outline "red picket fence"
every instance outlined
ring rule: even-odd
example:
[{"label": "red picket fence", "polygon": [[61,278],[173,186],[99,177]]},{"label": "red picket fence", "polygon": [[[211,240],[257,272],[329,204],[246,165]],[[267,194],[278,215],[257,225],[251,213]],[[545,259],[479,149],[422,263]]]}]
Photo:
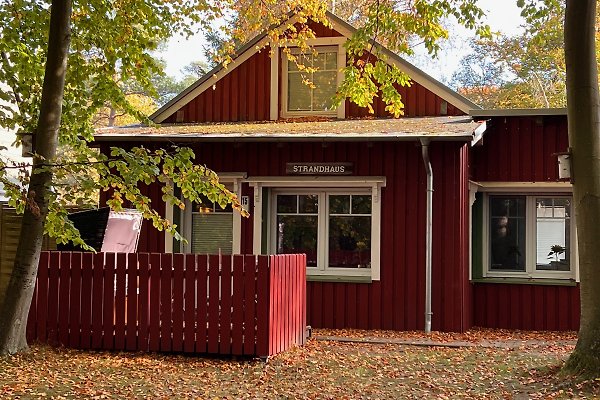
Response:
[{"label": "red picket fence", "polygon": [[40,259],[38,275],[27,327],[28,340],[81,349],[200,353],[267,357],[295,345],[305,344],[306,312],[306,255],[236,255],[232,256],[179,254],[43,252]]}]

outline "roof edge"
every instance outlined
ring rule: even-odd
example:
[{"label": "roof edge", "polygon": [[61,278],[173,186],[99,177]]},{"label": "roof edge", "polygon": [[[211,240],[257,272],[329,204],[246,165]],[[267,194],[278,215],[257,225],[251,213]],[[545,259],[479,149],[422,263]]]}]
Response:
[{"label": "roof edge", "polygon": [[522,108],[520,109],[475,109],[469,110],[469,115],[473,117],[498,117],[521,116],[542,116],[563,115],[567,115],[567,108]]}]

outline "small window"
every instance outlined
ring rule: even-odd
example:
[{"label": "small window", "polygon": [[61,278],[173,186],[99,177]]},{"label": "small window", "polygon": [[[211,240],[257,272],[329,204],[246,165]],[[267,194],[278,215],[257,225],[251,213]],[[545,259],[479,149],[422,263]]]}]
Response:
[{"label": "small window", "polygon": [[[299,62],[288,61],[285,56],[287,90],[286,97],[286,112],[294,114],[335,114],[336,111],[333,106],[333,98],[337,90],[338,70],[338,51],[336,46],[318,49],[317,53],[305,54],[295,54]],[[309,72],[304,67],[317,70]],[[307,81],[313,84],[307,86]]]},{"label": "small window", "polygon": [[487,235],[488,261],[487,276],[501,276],[512,277],[525,276],[533,278],[573,278],[575,272],[571,262],[571,250],[574,245],[574,226],[571,222],[571,206],[572,200],[570,196],[534,195],[489,195],[487,203]]},{"label": "small window", "polygon": [[201,201],[193,204],[192,215],[191,248],[191,253],[214,254],[233,254],[233,212],[230,203],[223,209],[217,204],[210,202],[207,198],[203,198]]}]

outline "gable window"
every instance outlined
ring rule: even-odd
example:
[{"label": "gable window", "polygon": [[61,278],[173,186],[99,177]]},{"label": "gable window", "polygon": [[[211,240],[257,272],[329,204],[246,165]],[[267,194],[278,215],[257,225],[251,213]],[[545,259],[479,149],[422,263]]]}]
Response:
[{"label": "gable window", "polygon": [[553,195],[541,193],[536,195],[514,194],[490,194],[486,196],[486,225],[484,242],[487,246],[487,265],[486,276],[493,277],[561,278],[575,278],[575,267],[572,261],[572,250],[575,245],[575,234],[572,219],[572,197],[568,195]]},{"label": "gable window", "polygon": [[275,190],[273,194],[274,212],[271,236],[274,252],[278,254],[307,253],[307,274],[321,275],[371,276],[372,258],[374,231],[378,228],[373,226],[373,198],[370,190],[327,189],[329,190]]},{"label": "gable window", "polygon": [[[287,61],[287,112],[307,112],[311,113],[320,112],[330,112],[335,113],[333,106],[333,98],[337,89],[337,81],[338,69],[337,60],[338,56],[337,52],[337,48],[320,49],[316,54],[296,54],[298,62]],[[304,69],[300,70],[299,65],[310,68],[315,68],[315,72],[308,72]],[[311,85],[306,84],[306,81],[311,81]]]},{"label": "gable window", "polygon": [[[271,85],[277,90],[272,95],[280,94],[280,116],[286,118],[313,115],[345,117],[345,107],[344,102],[335,108],[332,101],[343,78],[341,67],[346,64],[346,55],[344,45],[346,38],[342,37],[323,37],[309,40],[310,49],[305,51],[298,48],[292,48],[281,52],[281,76],[279,80],[276,74],[271,77]],[[274,61],[271,66],[272,70],[279,70],[278,61]],[[286,53],[290,54],[297,60],[289,60]],[[279,83],[281,83],[281,90],[277,89]]]}]

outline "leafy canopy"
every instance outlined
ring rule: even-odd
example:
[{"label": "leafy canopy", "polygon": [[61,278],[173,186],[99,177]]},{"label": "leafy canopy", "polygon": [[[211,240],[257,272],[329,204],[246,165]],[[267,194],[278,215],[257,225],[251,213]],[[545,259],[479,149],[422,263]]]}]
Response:
[{"label": "leafy canopy", "polygon": [[[272,42],[284,47],[297,46],[307,49],[306,40],[315,36],[306,22],[313,21],[329,25],[325,15],[327,3],[320,0],[168,0],[73,0],[72,34],[59,140],[62,149],[56,159],[46,160],[44,167],[54,173],[46,231],[62,242],[69,240],[82,244],[78,234],[65,217],[67,206],[73,204],[84,206],[100,190],[109,191],[111,207],[119,209],[125,201],[142,212],[158,228],[175,234],[176,227],[159,215],[139,188],[141,184],[162,183],[164,200],[183,207],[181,200],[173,195],[175,186],[192,201],[202,194],[222,205],[232,201],[234,208],[241,209],[238,199],[222,185],[212,171],[195,160],[193,152],[186,148],[159,149],[138,147],[130,149],[113,148],[102,154],[88,145],[93,141],[95,117],[109,106],[143,122],[149,122],[131,94],[131,88],[156,97],[155,77],[162,74],[162,66],[151,54],[159,45],[175,34],[189,35],[200,29],[210,35],[218,18],[234,18],[237,23],[224,25],[223,34],[229,41],[221,45],[221,63],[228,64],[237,44],[266,29]],[[449,36],[442,23],[448,15],[484,36],[490,31],[476,21],[484,14],[476,5],[476,0],[394,1],[379,1],[362,2],[360,12],[354,12],[353,22],[358,25],[358,33],[346,44],[350,62],[345,71],[345,81],[338,92],[338,102],[347,97],[360,105],[371,107],[373,97],[380,95],[394,115],[402,114],[403,105],[395,85],[410,85],[410,79],[394,67],[388,66],[371,39],[380,41],[393,51],[411,55],[411,40],[422,41],[432,54],[438,50],[438,40]],[[0,81],[7,86],[0,93],[0,127],[18,130],[18,134],[35,132],[40,104],[51,3],[46,0],[0,2]],[[22,211],[26,205],[34,207],[27,198],[26,189],[30,174],[25,164],[17,164],[0,153],[0,182],[4,185],[13,205]],[[297,14],[297,23],[277,28],[292,12]]]}]

